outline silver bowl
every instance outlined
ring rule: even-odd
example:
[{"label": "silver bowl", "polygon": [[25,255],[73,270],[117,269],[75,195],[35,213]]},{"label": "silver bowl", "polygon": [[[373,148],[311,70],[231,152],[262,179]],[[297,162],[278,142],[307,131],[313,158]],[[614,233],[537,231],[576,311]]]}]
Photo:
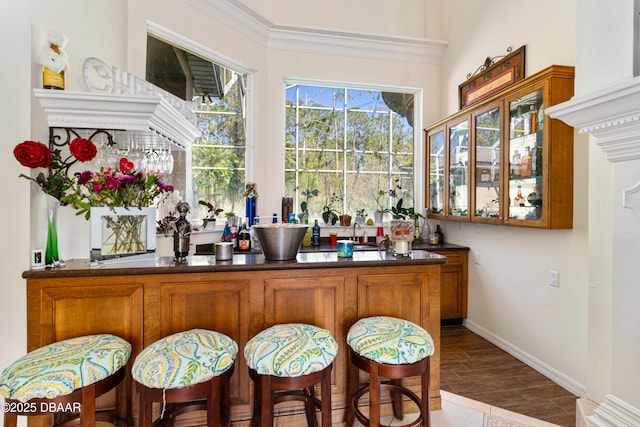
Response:
[{"label": "silver bowl", "polygon": [[264,255],[267,260],[278,260],[278,261],[295,259],[298,252],[307,229],[309,225],[297,224],[256,224],[253,228],[260,243]]}]

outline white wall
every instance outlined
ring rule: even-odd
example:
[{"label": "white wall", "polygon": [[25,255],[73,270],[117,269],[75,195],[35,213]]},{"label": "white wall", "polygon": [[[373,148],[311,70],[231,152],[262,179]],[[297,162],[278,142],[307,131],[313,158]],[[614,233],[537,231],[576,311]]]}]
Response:
[{"label": "white wall", "polygon": [[[549,374],[576,393],[585,392],[587,357],[587,217],[588,187],[587,183],[588,145],[584,137],[576,135],[574,147],[574,225],[572,230],[535,230],[516,227],[465,224],[443,221],[446,240],[472,248],[469,275],[469,308],[468,325],[516,354],[523,353],[523,357]],[[462,0],[443,0],[443,38],[449,42],[442,66],[442,117],[458,110],[458,85],[465,81],[467,73],[472,72],[489,56],[503,55],[507,46],[517,48],[526,44],[526,77],[553,64],[574,65],[575,31],[575,1],[542,0],[534,3],[522,0],[473,2]],[[560,272],[560,288],[553,288],[548,283],[551,269]]]},{"label": "white wall", "polygon": [[11,2],[3,5],[0,21],[0,39],[5,41],[3,65],[0,69],[0,86],[4,98],[0,105],[0,129],[2,129],[2,139],[0,159],[0,196],[3,201],[0,213],[0,221],[3,225],[2,245],[0,245],[0,268],[3,278],[0,283],[0,370],[24,353],[26,346],[26,299],[24,282],[20,273],[29,268],[30,256],[29,233],[30,185],[28,181],[17,177],[21,173],[27,173],[25,169],[15,161],[12,152],[14,145],[31,137],[30,121],[31,84],[30,80],[31,62],[30,33],[30,20],[31,6],[30,2]]}]

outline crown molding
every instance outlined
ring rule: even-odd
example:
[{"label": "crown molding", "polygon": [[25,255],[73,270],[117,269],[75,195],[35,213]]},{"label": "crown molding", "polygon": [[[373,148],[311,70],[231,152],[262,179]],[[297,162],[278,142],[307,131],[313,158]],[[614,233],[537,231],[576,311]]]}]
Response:
[{"label": "crown molding", "polygon": [[596,143],[605,153],[609,161],[616,162],[640,159],[640,77],[631,77],[613,83],[586,94],[576,95],[569,101],[547,108],[544,112],[551,117],[559,119],[578,129],[580,133],[591,134],[594,138]]},{"label": "crown molding", "polygon": [[401,61],[439,65],[448,42],[423,38],[402,37],[329,30],[314,28],[280,25],[271,21],[253,10],[238,0],[184,0],[191,6],[222,22],[267,48],[310,53],[318,53],[354,57],[374,58],[382,60]]}]

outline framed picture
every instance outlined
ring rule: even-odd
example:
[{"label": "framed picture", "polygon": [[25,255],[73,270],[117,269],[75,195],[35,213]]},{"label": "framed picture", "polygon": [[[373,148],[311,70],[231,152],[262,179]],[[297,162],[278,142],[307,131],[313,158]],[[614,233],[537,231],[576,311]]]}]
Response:
[{"label": "framed picture", "polygon": [[468,80],[459,85],[459,108],[462,109],[472,105],[500,91],[525,77],[525,46],[523,46],[505,56],[501,59],[496,61],[496,57],[486,59],[484,64],[477,69],[475,74],[468,76]]}]

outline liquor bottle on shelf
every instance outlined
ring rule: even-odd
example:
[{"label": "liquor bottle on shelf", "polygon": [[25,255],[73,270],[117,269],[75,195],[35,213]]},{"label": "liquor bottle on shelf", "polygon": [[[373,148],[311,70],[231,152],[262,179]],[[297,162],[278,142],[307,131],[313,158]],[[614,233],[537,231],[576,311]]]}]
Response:
[{"label": "liquor bottle on shelf", "polygon": [[526,149],[524,156],[522,156],[521,163],[520,173],[522,178],[527,178],[531,176],[532,174],[532,159],[530,147],[527,146]]},{"label": "liquor bottle on shelf", "polygon": [[537,112],[537,119],[538,123],[537,126],[538,130],[542,130],[543,129],[544,121],[544,110],[543,103],[541,103],[539,108]]},{"label": "liquor bottle on shelf", "polygon": [[514,206],[524,206],[525,204],[525,200],[522,195],[522,189],[520,185],[518,185],[517,188],[517,194],[515,198],[514,199]]},{"label": "liquor bottle on shelf", "polygon": [[535,108],[535,105],[532,104],[530,107],[530,113],[529,117],[530,121],[530,133],[536,133],[537,129],[538,122],[537,117],[537,112]]},{"label": "liquor bottle on shelf", "polygon": [[510,170],[511,168],[511,177],[516,179],[521,177],[521,156],[520,151],[516,149],[513,153]]}]

